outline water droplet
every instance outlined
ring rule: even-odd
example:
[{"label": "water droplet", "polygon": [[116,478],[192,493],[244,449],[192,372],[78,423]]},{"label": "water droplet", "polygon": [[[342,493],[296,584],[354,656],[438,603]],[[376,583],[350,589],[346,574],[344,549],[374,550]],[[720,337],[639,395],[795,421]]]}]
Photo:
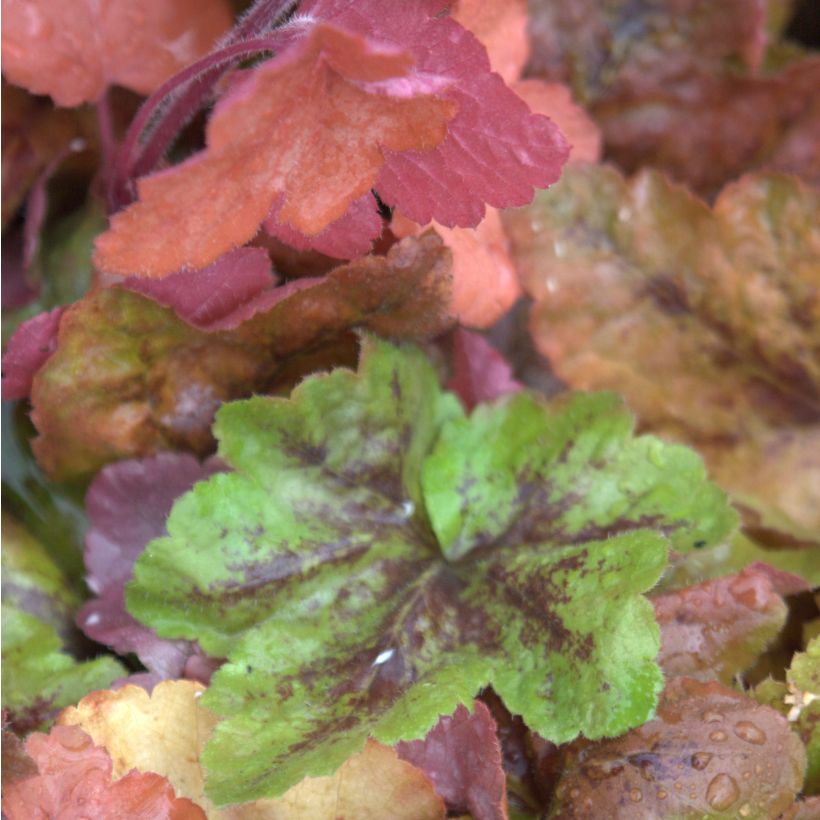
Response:
[{"label": "water droplet", "polygon": [[390,660],[395,653],[395,649],[391,648],[381,652],[376,658],[370,666],[376,666],[381,665],[385,663]]},{"label": "water droplet", "polygon": [[657,798],[660,800],[665,800],[668,795],[668,793],[664,790],[662,789],[657,792]]},{"label": "water droplet", "polygon": [[691,763],[692,767],[698,770],[702,770],[705,769],[713,758],[713,754],[708,752],[696,752],[691,757]]},{"label": "water droplet", "polygon": [[643,796],[641,791],[636,788],[632,788],[629,794],[630,800],[635,803],[641,802]]},{"label": "water droplet", "polygon": [[674,785],[675,790],[680,791],[681,791],[683,787],[681,783],[676,782]]},{"label": "water droplet", "polygon": [[742,778],[745,782],[746,781],[750,780],[752,775],[751,771],[746,771],[742,773]]},{"label": "water droplet", "polygon": [[407,519],[411,518],[415,511],[415,503],[411,500],[404,500],[401,505],[400,518]]},{"label": "water droplet", "polygon": [[736,782],[732,777],[725,773],[721,773],[714,777],[707,787],[706,800],[710,807],[718,811],[722,811],[728,809],[739,797],[740,791]]},{"label": "water droplet", "polygon": [[739,721],[735,726],[734,730],[736,735],[743,740],[749,743],[757,745],[762,745],[766,742],[767,738],[766,734],[756,725],[748,721]]},{"label": "water droplet", "polygon": [[702,717],[705,722],[710,723],[723,722],[723,717],[720,713],[708,710],[703,713]]},{"label": "water droplet", "polygon": [[741,817],[747,817],[751,815],[752,808],[750,804],[747,803],[740,807],[738,812]]},{"label": "water droplet", "polygon": [[580,795],[580,790],[577,788],[572,788],[569,793],[570,798],[574,800],[578,798]]},{"label": "water droplet", "polygon": [[709,739],[715,742],[721,742],[727,740],[727,733],[721,730],[717,730],[709,733]]}]

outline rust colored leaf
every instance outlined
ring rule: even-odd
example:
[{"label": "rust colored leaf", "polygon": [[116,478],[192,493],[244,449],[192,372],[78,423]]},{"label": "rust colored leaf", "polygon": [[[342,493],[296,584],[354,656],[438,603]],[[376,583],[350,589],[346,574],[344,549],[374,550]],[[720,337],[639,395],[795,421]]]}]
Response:
[{"label": "rust colored leaf", "polygon": [[190,327],[171,311],[142,296],[117,287],[95,291],[70,307],[63,316],[56,351],[34,379],[32,416],[40,435],[34,446],[39,461],[51,475],[63,477],[93,472],[110,461],[148,455],[162,450],[183,448],[204,456],[214,446],[210,428],[216,408],[224,401],[264,391],[293,358],[356,327],[366,327],[388,337],[419,339],[440,333],[448,324],[451,254],[433,232],[401,241],[384,257],[363,257],[305,285],[287,286],[287,299],[273,290],[275,305],[232,330],[209,333]]},{"label": "rust colored leaf", "polygon": [[716,679],[730,686],[737,676],[751,666],[768,644],[772,642],[785,624],[787,607],[781,596],[808,590],[808,584],[800,578],[759,563],[744,569],[741,573],[706,582],[681,590],[654,596],[653,601],[657,620],[661,627],[662,645],[659,662],[668,676],[684,675],[702,680]]},{"label": "rust colored leaf", "polygon": [[98,100],[108,85],[117,84],[143,94],[150,93],[165,80],[208,50],[231,23],[230,5],[223,0],[110,0],[102,6],[90,0],[56,3],[45,0],[3,0],[3,72],[9,81],[36,94],[49,94],[59,106],[74,106]]},{"label": "rust colored leaf", "polygon": [[37,733],[30,735],[24,748],[37,767],[38,773],[6,785],[3,790],[2,803],[4,816],[11,820],[30,820],[41,817],[58,817],[62,820],[82,820],[89,818],[127,817],[136,820],[206,820],[203,811],[189,800],[176,797],[170,782],[158,774],[131,772],[112,782],[112,762],[106,751],[95,744],[85,732],[74,726],[55,726],[48,735]]},{"label": "rust colored leaf", "polygon": [[644,172],[628,182],[611,168],[587,166],[568,169],[560,185],[541,195],[534,205],[510,214],[507,225],[524,286],[536,300],[531,328],[537,344],[563,380],[580,389],[612,389],[623,393],[646,427],[694,445],[703,454],[715,479],[731,492],[744,511],[747,532],[762,543],[796,546],[815,544],[820,525],[820,329],[820,194],[793,178],[776,175],[749,175],[723,191],[712,209],[656,172]]},{"label": "rust colored leaf", "polygon": [[615,820],[648,820],[660,817],[673,817],[688,820],[705,817],[714,818],[774,817],[791,806],[802,782],[806,759],[802,743],[790,732],[787,720],[775,711],[714,681],[705,683],[687,678],[674,678],[667,684],[655,719],[621,737],[595,743],[580,740],[569,747],[565,755],[565,767],[556,792],[551,818],[577,818],[606,817]]},{"label": "rust colored leaf", "polygon": [[378,820],[389,810],[389,816],[398,820],[444,820],[444,804],[426,775],[414,766],[401,760],[393,749],[369,740],[361,753],[353,756],[332,776],[306,779],[276,800],[263,800],[217,809],[204,794],[204,770],[200,762],[201,751],[216,722],[215,717],[200,705],[199,699],[205,689],[199,684],[188,681],[166,681],[157,685],[150,696],[140,687],[126,686],[118,690],[92,693],[74,707],[65,710],[59,719],[62,726],[79,727],[111,756],[114,778],[121,777],[130,770],[157,772],[169,781],[177,792],[204,808],[211,820],[323,820],[334,816]]},{"label": "rust colored leaf", "polygon": [[313,26],[308,34],[276,58],[266,62],[238,82],[218,104],[208,126],[206,149],[175,168],[141,179],[138,185],[139,201],[112,218],[111,229],[97,241],[96,264],[108,273],[162,277],[182,269],[204,268],[222,254],[251,240],[275,204],[280,204],[276,219],[307,235],[319,234],[372,187],[388,152],[431,149],[445,138],[447,121],[455,114],[455,105],[430,95],[438,83],[431,77],[412,94],[407,94],[413,63],[409,53],[323,23]]},{"label": "rust colored leaf", "polygon": [[502,754],[495,723],[487,706],[475,700],[472,713],[462,703],[451,716],[443,716],[423,740],[399,743],[396,748],[400,757],[418,767],[428,775],[451,811],[468,812],[476,820],[507,820],[505,773],[502,766]]}]

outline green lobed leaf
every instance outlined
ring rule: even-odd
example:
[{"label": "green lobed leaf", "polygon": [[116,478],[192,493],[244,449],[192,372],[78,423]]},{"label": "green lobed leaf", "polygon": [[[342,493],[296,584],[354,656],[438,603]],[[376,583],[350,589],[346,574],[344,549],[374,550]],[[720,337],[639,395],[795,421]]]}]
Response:
[{"label": "green lobed leaf", "polygon": [[279,794],[304,776],[331,773],[371,735],[386,743],[417,737],[489,683],[532,729],[555,742],[620,733],[650,718],[663,680],[655,663],[660,638],[650,604],[639,595],[656,582],[666,563],[667,548],[719,541],[735,522],[722,494],[705,482],[703,467],[693,452],[631,435],[631,417],[612,395],[578,396],[553,408],[528,395],[507,398],[466,418],[454,396],[441,391],[433,368],[420,351],[366,339],[358,374],[343,370],[307,379],[288,400],[261,397],[222,406],[215,429],[222,457],[235,470],[201,483],[177,502],[168,522],[168,537],[152,542],[138,561],[126,601],[133,615],[166,637],[197,638],[208,655],[228,657],[205,696],[205,704],[223,718],[204,754],[212,799],[222,804]]},{"label": "green lobed leaf", "polygon": [[115,679],[125,674],[124,668],[112,657],[104,657],[80,663],[61,650],[61,640],[52,626],[10,604],[2,603],[2,706],[8,713],[9,722],[21,733],[43,727],[49,718],[58,710],[77,701],[93,690],[108,688]]}]

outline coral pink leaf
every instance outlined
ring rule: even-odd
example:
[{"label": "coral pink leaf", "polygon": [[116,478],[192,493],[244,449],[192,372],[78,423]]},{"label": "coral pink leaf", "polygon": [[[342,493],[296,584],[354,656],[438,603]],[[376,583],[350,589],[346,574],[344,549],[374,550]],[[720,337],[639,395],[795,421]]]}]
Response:
[{"label": "coral pink leaf", "polygon": [[222,469],[218,461],[211,460],[202,464],[188,454],[162,453],[150,458],[117,462],[102,469],[92,483],[85,499],[90,526],[86,539],[85,557],[88,587],[99,596],[85,603],[77,615],[78,626],[92,639],[111,647],[121,654],[135,653],[146,667],[160,679],[183,676],[188,662],[196,653],[192,642],[159,638],[154,631],[137,622],[124,608],[124,587],[131,577],[134,563],[150,541],[165,534],[165,521],[176,498],[197,483]]},{"label": "coral pink leaf", "polygon": [[[389,151],[428,150],[444,140],[447,122],[456,111],[453,103],[425,93],[408,93],[414,67],[409,53],[327,24],[316,24],[303,39],[249,73],[219,102],[207,128],[207,148],[181,165],[142,179],[138,184],[139,201],[112,218],[111,229],[98,240],[95,261],[102,270],[117,274],[162,277],[179,270],[205,267],[227,251],[250,241],[279,199],[283,200],[276,219],[307,235],[318,234],[343,215],[348,207],[371,189]],[[423,92],[442,84],[426,77]]]},{"label": "coral pink leaf", "polygon": [[2,802],[3,816],[9,820],[29,820],[40,817],[59,818],[63,820],[126,817],[135,820],[205,820],[205,813],[189,799],[176,798],[172,784],[162,775],[132,771],[112,783],[112,761],[105,749],[95,745],[90,737],[78,726],[55,726],[48,735],[37,733],[31,735],[25,743],[26,752],[37,766],[38,773],[4,785]]},{"label": "coral pink leaf", "polygon": [[453,343],[453,374],[447,388],[456,393],[466,408],[471,410],[476,404],[486,401],[491,401],[499,397],[522,389],[523,385],[514,379],[510,365],[492,346],[482,335],[459,328],[454,332]]},{"label": "coral pink leaf", "polygon": [[443,716],[424,740],[399,743],[396,748],[401,758],[419,768],[427,774],[451,811],[468,812],[477,820],[505,820],[508,816],[506,802],[506,782],[502,764],[501,749],[496,733],[496,725],[486,705],[476,700],[472,714],[464,705],[460,705],[452,716]]},{"label": "coral pink leaf", "polygon": [[3,73],[9,81],[36,94],[49,94],[59,106],[73,106],[97,101],[109,84],[118,84],[142,94],[150,93],[166,79],[209,50],[217,39],[231,24],[230,4],[225,0],[110,0],[103,4],[89,0],[54,2],[50,0],[3,0]]},{"label": "coral pink leaf", "polygon": [[7,351],[2,358],[2,400],[27,398],[30,392],[33,378],[36,373],[54,351],[57,344],[57,331],[64,307],[58,307],[51,311],[39,314],[21,324],[8,343]]}]

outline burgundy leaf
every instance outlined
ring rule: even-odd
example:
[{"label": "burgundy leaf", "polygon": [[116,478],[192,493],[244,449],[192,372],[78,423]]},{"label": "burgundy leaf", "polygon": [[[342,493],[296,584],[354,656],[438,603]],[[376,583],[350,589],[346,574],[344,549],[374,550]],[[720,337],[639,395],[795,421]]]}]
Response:
[{"label": "burgundy leaf", "polygon": [[125,610],[124,589],[131,576],[134,563],[150,541],[165,534],[165,521],[176,498],[201,480],[223,469],[220,463],[213,459],[201,464],[192,455],[163,453],[150,458],[118,462],[101,469],[85,497],[90,526],[86,539],[85,559],[88,585],[97,597],[87,602],[77,614],[77,625],[92,639],[111,647],[120,654],[135,653],[154,676],[151,681],[188,675],[206,680],[213,670],[211,663],[201,655],[195,643],[182,640],[168,640],[158,637],[154,631],[140,624]]},{"label": "burgundy leaf", "polygon": [[10,340],[6,352],[2,358],[2,400],[27,398],[31,390],[33,377],[46,361],[56,348],[59,322],[65,307],[58,307],[51,311],[39,314],[21,324]]},{"label": "burgundy leaf", "polygon": [[511,366],[492,346],[483,336],[477,333],[458,328],[453,334],[453,374],[447,386],[449,390],[455,392],[468,410],[472,410],[476,405],[522,389],[523,385],[513,378]]},{"label": "burgundy leaf", "polygon": [[468,811],[476,820],[506,820],[507,814],[505,776],[502,764],[501,746],[496,734],[496,726],[487,705],[475,700],[473,713],[461,704],[452,716],[443,716],[423,740],[399,743],[396,747],[400,757],[425,772],[432,781],[437,791],[445,800],[450,810],[460,812]]}]

